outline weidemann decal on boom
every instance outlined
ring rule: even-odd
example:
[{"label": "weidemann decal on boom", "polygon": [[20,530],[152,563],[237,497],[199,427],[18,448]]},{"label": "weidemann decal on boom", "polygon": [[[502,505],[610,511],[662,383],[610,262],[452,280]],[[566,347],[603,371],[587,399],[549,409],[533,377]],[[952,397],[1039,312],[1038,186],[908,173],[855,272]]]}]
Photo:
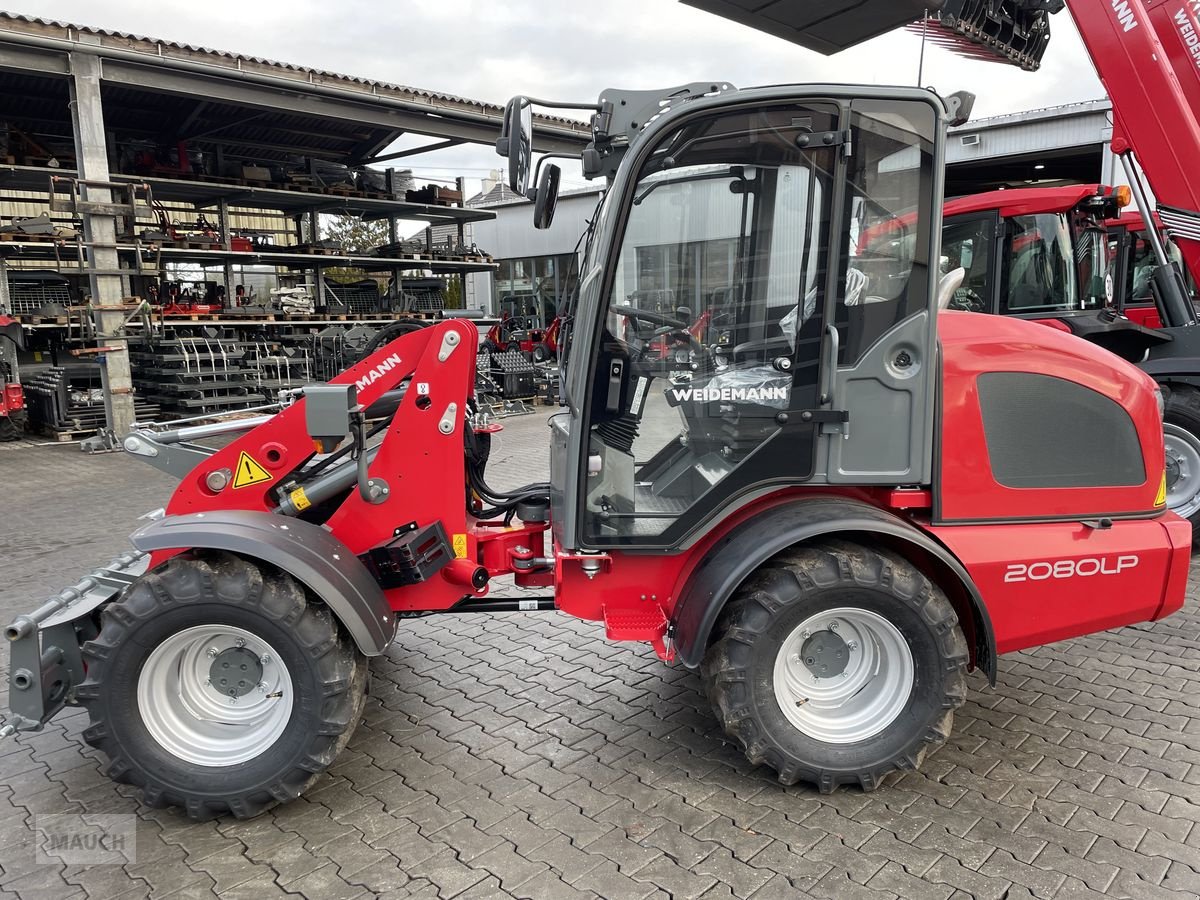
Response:
[{"label": "weidemann decal on boom", "polygon": [[394,368],[401,364],[401,357],[397,354],[392,354],[364,376],[355,382],[356,389],[360,391],[378,380]]},{"label": "weidemann decal on boom", "polygon": [[1200,39],[1194,23],[1194,19],[1200,19],[1200,0],[1189,0],[1192,10],[1190,16],[1186,7],[1181,7],[1175,14],[1174,19],[1179,27],[1181,39],[1198,67],[1200,67]]}]

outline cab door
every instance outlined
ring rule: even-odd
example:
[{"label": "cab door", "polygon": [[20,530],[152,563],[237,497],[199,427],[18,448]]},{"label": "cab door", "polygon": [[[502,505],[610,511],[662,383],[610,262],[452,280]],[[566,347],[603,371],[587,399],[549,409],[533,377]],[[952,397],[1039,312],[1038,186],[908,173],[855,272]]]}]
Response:
[{"label": "cab door", "polygon": [[[852,102],[848,124],[853,150],[848,159],[844,200],[843,279],[839,290],[828,291],[825,353],[837,366],[827,366],[820,399],[830,410],[844,411],[845,421],[824,424],[828,455],[827,472],[830,483],[863,484],[927,484],[931,481],[934,401],[937,377],[936,348],[937,289],[942,277],[935,255],[940,242],[942,182],[941,155],[942,132],[935,107],[927,103],[863,99]],[[891,239],[863,241],[858,236],[886,229]]]}]

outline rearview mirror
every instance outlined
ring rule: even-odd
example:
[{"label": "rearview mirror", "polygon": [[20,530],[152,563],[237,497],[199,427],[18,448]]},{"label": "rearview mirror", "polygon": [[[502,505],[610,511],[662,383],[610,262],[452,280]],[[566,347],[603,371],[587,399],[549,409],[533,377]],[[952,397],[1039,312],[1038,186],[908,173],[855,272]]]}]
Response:
[{"label": "rearview mirror", "polygon": [[534,197],[534,227],[543,230],[547,229],[551,226],[555,212],[559,191],[561,172],[560,167],[552,163],[544,164],[540,173]]},{"label": "rearview mirror", "polygon": [[522,96],[517,96],[508,101],[504,114],[501,135],[496,144],[497,154],[507,157],[507,184],[510,189],[524,196],[528,196],[528,178],[530,170],[532,153],[532,107],[528,99]]}]

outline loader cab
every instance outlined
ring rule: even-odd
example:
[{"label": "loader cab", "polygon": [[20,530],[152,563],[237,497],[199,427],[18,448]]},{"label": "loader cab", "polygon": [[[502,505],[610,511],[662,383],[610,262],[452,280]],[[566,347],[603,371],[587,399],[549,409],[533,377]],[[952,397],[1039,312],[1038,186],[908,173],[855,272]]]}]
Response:
[{"label": "loader cab", "polygon": [[[557,540],[565,549],[678,548],[753,496],[797,485],[929,483],[936,367],[934,319],[943,104],[933,93],[908,89],[779,87],[693,97],[661,114],[632,139],[601,203],[581,271],[580,289],[565,347],[564,395],[570,411],[552,419],[552,516]],[[867,248],[860,236],[887,223],[895,240]]]},{"label": "loader cab", "polygon": [[[1157,262],[1145,230],[1145,219],[1139,212],[1123,214],[1106,222],[1109,244],[1110,268],[1115,285],[1121,311],[1132,320],[1151,328],[1161,328],[1163,324],[1152,289],[1153,275]],[[1185,263],[1178,244],[1164,233],[1163,238],[1169,257],[1181,274],[1188,292],[1195,304],[1200,293]]]},{"label": "loader cab", "polygon": [[988,192],[947,201],[944,212],[941,268],[945,271],[961,265],[967,272],[950,308],[1011,315],[1032,319],[1094,319],[1096,313],[1113,305],[1114,295],[1110,269],[1110,249],[1103,218],[1119,209],[1120,198],[1108,187],[1087,185],[1062,188],[1038,188]]}]

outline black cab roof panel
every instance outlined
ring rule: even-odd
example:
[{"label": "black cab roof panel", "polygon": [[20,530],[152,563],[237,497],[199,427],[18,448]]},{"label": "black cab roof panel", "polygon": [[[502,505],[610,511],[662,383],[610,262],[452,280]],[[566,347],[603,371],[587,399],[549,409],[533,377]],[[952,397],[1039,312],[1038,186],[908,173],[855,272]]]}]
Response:
[{"label": "black cab roof panel", "polygon": [[941,7],[941,0],[681,0],[686,4],[776,36],[824,54],[830,55],[925,17],[926,11],[933,13]]}]

